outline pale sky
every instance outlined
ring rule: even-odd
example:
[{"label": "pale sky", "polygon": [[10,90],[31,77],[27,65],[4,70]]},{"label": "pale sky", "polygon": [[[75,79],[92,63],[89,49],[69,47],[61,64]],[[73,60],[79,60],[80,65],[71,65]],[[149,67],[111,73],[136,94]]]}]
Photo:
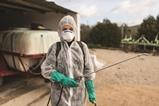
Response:
[{"label": "pale sky", "polygon": [[81,23],[92,25],[96,24],[97,22],[101,21],[105,18],[117,23],[120,25],[123,23],[125,23],[129,25],[130,26],[134,25],[139,24],[141,23],[143,19],[150,15],[152,15],[156,17],[159,13],[159,1],[157,0],[53,0],[55,3],[64,7],[75,11],[79,13],[80,15],[80,19]]}]

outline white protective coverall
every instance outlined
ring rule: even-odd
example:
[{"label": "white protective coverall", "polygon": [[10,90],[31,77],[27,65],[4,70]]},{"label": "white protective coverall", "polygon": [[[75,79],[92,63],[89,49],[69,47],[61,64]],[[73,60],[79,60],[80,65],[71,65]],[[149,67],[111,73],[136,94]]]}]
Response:
[{"label": "white protective coverall", "polygon": [[[77,77],[94,71],[94,68],[92,63],[90,53],[89,55],[89,50],[86,44],[82,42],[84,54],[83,53],[81,49],[81,48],[77,42],[77,31],[76,24],[73,18],[74,17],[68,16],[63,17],[59,23],[58,29],[58,33],[61,40],[60,45],[61,43],[61,48],[58,55],[57,60],[56,59],[55,52],[56,54],[56,43],[51,46],[47,54],[47,56],[42,65],[41,66],[42,72],[42,76],[48,79],[50,79],[50,75],[49,75],[53,70],[57,70],[62,73],[66,76],[68,76],[72,78],[76,78]],[[92,80],[95,78],[95,74],[91,74],[84,78],[80,81],[78,87],[72,88],[66,88],[66,86],[63,90],[62,96],[60,101],[59,106],[84,106],[86,97],[86,92],[84,80]],[[75,34],[75,38],[71,45],[69,46],[67,42],[63,40],[63,39],[61,36],[62,29],[65,24],[72,26]],[[52,106],[55,106],[58,101],[60,93],[61,87],[62,86],[57,83],[53,82],[51,86],[51,100]],[[56,65],[56,60],[57,62],[57,68]],[[84,61],[85,58],[85,63]],[[85,69],[84,67],[85,64]]]}]

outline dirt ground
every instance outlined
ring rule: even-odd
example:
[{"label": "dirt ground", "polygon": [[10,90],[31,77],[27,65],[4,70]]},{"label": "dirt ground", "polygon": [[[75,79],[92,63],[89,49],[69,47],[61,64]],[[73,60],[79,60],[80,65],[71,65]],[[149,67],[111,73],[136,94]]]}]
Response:
[{"label": "dirt ground", "polygon": [[[149,56],[143,56],[129,61],[97,73],[95,81],[95,85],[97,97],[97,106],[159,106],[159,56],[152,56],[150,53]],[[39,77],[33,77],[29,79],[25,78],[21,78],[17,79],[20,81],[12,81],[7,82],[4,86],[0,87],[0,105],[3,106],[46,106],[49,95],[49,89],[48,85],[44,83],[43,79]],[[140,53],[126,53],[122,51],[118,50],[95,49],[93,49],[90,53],[94,53],[101,62],[105,63],[105,65],[109,65],[124,59],[134,56],[138,55]],[[92,106],[94,105],[88,103],[87,106]]]},{"label": "dirt ground", "polygon": [[[157,56],[151,56],[151,54],[148,55],[150,56],[143,56],[129,61],[116,66],[102,71],[97,74],[95,82],[96,86],[97,98],[97,104],[100,106],[159,106],[159,57]],[[113,64],[115,62],[134,56],[139,55],[136,53],[126,53],[122,51],[116,50],[105,50],[99,49],[93,51],[97,57],[97,58],[103,62],[107,65]]]}]

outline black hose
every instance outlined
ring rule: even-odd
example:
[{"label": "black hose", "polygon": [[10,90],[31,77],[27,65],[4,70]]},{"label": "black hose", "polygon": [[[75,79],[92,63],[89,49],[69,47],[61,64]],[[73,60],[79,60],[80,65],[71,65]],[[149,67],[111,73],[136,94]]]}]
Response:
[{"label": "black hose", "polygon": [[49,103],[51,99],[51,95],[50,94],[47,104],[47,106],[49,106]]},{"label": "black hose", "polygon": [[[80,76],[74,79],[76,80],[80,80],[84,77],[94,73],[96,73],[103,70],[114,66],[122,63],[128,61],[132,59],[134,59],[141,56],[147,56],[147,54],[141,54],[127,59],[125,59],[123,60],[115,63],[108,66],[106,66],[93,72],[86,74],[82,76]],[[60,92],[60,96],[56,105],[57,106],[59,105],[62,95],[63,89],[64,88],[63,85]],[[97,106],[96,102],[95,104],[94,102],[94,106]],[[50,102],[50,97],[49,100]],[[48,103],[49,105],[49,102]],[[47,104],[47,106],[48,106],[48,105]]]},{"label": "black hose", "polygon": [[57,106],[58,106],[61,100],[63,89],[64,88],[63,85],[60,92],[60,96],[56,105]]},{"label": "black hose", "polygon": [[[60,95],[57,103],[56,102],[56,106],[58,106],[61,100],[62,96],[62,93],[64,88],[63,85],[60,91]],[[51,99],[51,95],[50,94],[47,104],[47,106],[49,106],[49,103]]]},{"label": "black hose", "polygon": [[39,60],[39,64],[38,62],[34,67],[29,67],[29,70],[28,70],[31,74],[36,75],[40,75],[41,73],[40,71],[39,73],[33,72],[35,70],[39,68],[37,67],[40,67],[43,62],[44,61],[46,56],[44,55],[40,61]]}]

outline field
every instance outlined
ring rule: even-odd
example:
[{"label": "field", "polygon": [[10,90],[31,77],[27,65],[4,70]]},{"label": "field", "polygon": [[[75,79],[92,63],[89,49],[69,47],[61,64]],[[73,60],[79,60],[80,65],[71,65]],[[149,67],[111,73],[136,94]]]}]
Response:
[{"label": "field", "polygon": [[[129,61],[113,67],[108,69],[106,69],[98,73],[96,77],[95,83],[97,94],[97,104],[100,106],[159,106],[159,57],[151,56],[151,54],[148,55],[150,56],[143,56]],[[116,50],[105,50],[99,49],[101,50],[94,50],[95,55],[97,55],[97,58],[103,62],[107,65],[109,65],[119,61],[140,54],[130,53],[126,53],[122,51]]]},{"label": "field", "polygon": [[[96,92],[97,96],[97,106],[159,106],[159,56],[152,56],[150,53],[149,56],[143,56],[129,61],[105,70],[101,71],[96,74],[95,85]],[[11,80],[7,81],[5,85],[1,87],[0,88],[0,105],[3,106],[46,106],[48,98],[49,98],[49,88],[48,84],[45,84],[42,78],[38,77],[34,77],[28,78],[24,77],[26,78],[17,78],[17,80],[12,80],[13,78]],[[96,55],[98,60],[106,65],[109,65],[124,59],[134,56],[138,55],[140,53],[126,53],[122,51],[118,50],[95,49],[91,49],[91,53],[95,54]],[[88,103],[87,102],[87,106],[93,106],[92,104]]]}]

